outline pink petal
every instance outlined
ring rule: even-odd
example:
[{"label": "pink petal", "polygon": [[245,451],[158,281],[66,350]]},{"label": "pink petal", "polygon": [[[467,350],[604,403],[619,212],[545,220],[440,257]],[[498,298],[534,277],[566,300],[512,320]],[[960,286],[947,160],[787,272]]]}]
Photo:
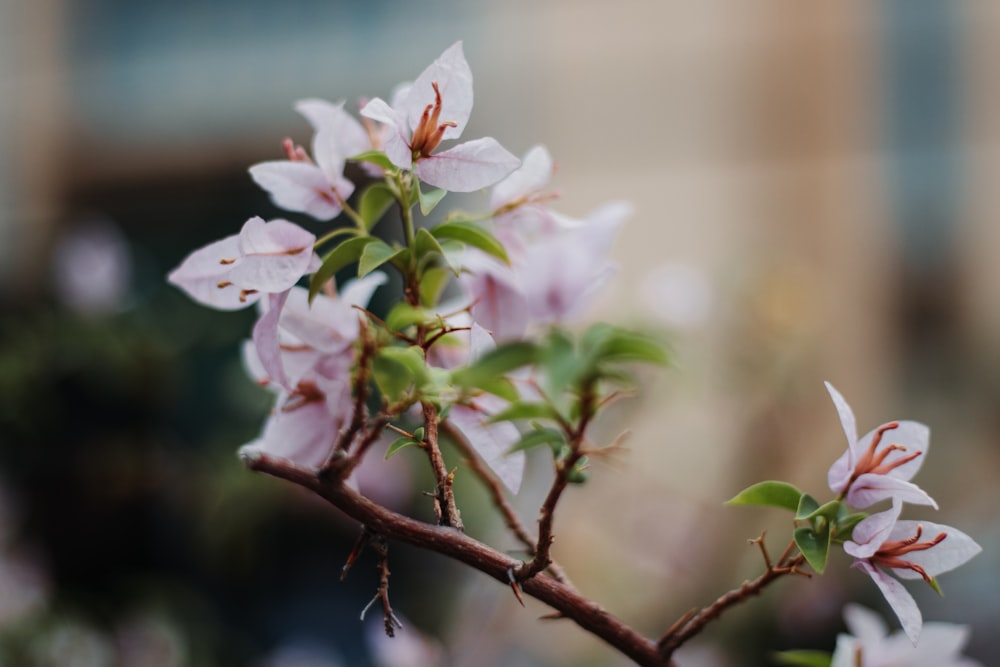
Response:
[{"label": "pink petal", "polygon": [[853,529],[851,540],[844,543],[844,549],[846,553],[860,559],[867,559],[874,555],[882,545],[889,537],[897,521],[902,509],[902,501],[895,500],[891,508],[885,511],[871,515],[858,523]]},{"label": "pink petal", "polygon": [[[884,465],[888,465],[917,451],[924,452],[920,456],[891,470],[886,474],[905,480],[912,479],[923,463],[929,447],[930,430],[926,425],[913,421],[899,421],[897,428],[885,431],[877,448],[880,452],[894,444],[902,445],[906,450],[893,450],[884,460]],[[858,440],[859,449],[868,447],[877,428],[873,430]]]},{"label": "pink petal", "polygon": [[405,116],[409,131],[415,129],[426,107],[435,103],[435,94],[431,83],[437,82],[442,99],[441,122],[450,121],[456,123],[455,127],[448,128],[443,135],[445,140],[459,137],[467,124],[473,105],[473,79],[470,67],[465,59],[461,40],[446,50],[417,77],[402,102],[400,110]]},{"label": "pink petal", "polygon": [[[952,570],[962,565],[981,552],[982,548],[968,535],[952,527],[931,522],[903,520],[896,523],[888,539],[893,540],[901,540],[909,538],[916,534],[917,526],[922,526],[921,541],[934,539],[939,533],[944,533],[948,536],[941,542],[933,547],[922,551],[914,551],[905,555],[904,559],[924,568],[931,577]],[[893,569],[896,575],[904,579],[918,579],[920,575],[909,569]]]},{"label": "pink petal", "polygon": [[[330,137],[330,143],[323,142],[324,147],[330,149],[342,159],[353,156],[367,150],[371,147],[367,132],[360,122],[343,109],[344,101],[334,104],[320,99],[306,99],[296,103],[295,108],[306,117],[316,131],[317,135],[322,134]],[[323,161],[314,139],[314,158],[322,167]]]},{"label": "pink petal", "polygon": [[315,262],[312,248],[316,237],[296,224],[280,219],[265,223],[259,216],[246,221],[239,236],[240,241],[241,261],[234,266],[229,277],[239,288],[271,293],[287,290],[299,280]]},{"label": "pink petal", "polygon": [[496,340],[507,340],[519,338],[523,335],[528,324],[528,314],[525,296],[518,285],[511,269],[477,251],[468,251],[462,265],[471,273],[463,273],[459,279],[466,293],[473,304],[470,311],[474,321],[491,333]]},{"label": "pink petal", "polygon": [[[519,491],[524,472],[525,458],[524,452],[516,452],[508,455],[507,451],[520,440],[520,432],[511,422],[500,422],[493,424],[484,424],[489,415],[485,410],[456,404],[452,406],[448,419],[462,432],[479,455],[505,485],[515,494]],[[476,400],[480,405],[490,402],[494,397],[483,396]]]},{"label": "pink petal", "polygon": [[552,175],[554,166],[551,156],[544,146],[536,145],[527,152],[521,162],[521,166],[496,185],[491,192],[490,207],[494,211],[506,205],[527,197],[542,190]]},{"label": "pink petal", "polygon": [[411,130],[407,126],[403,115],[380,98],[374,98],[368,102],[361,111],[361,115],[381,123],[386,127],[382,137],[383,141],[382,150],[394,165],[402,169],[410,169],[412,165],[412,152],[410,145]]},{"label": "pink petal", "polygon": [[879,588],[886,600],[897,616],[904,631],[914,645],[916,644],[920,635],[922,624],[922,617],[919,609],[914,599],[900,582],[890,576],[866,561],[860,560],[855,562],[853,566],[867,573]]},{"label": "pink petal", "polygon": [[503,147],[494,138],[486,137],[464,143],[428,157],[421,158],[415,165],[415,172],[422,181],[452,192],[471,192],[485,188],[498,182],[518,167],[520,161]]},{"label": "pink petal", "polygon": [[854,507],[864,509],[884,500],[892,498],[918,505],[928,505],[937,509],[937,503],[924,491],[913,483],[884,474],[865,473],[859,476],[851,486],[846,497],[847,503]]},{"label": "pink petal", "polygon": [[844,620],[850,632],[864,643],[876,644],[884,639],[888,634],[887,626],[880,615],[867,608],[855,603],[849,603],[844,606],[843,614]]},{"label": "pink petal", "polygon": [[847,484],[852,473],[858,457],[862,452],[857,451],[857,431],[856,420],[850,407],[844,398],[833,386],[830,382],[823,382],[835,405],[843,430],[848,442],[848,450],[831,467],[828,473],[828,482],[831,490],[838,493],[842,491]]},{"label": "pink petal", "polygon": [[265,424],[261,437],[245,446],[240,451],[261,451],[270,455],[291,460],[301,465],[312,466],[320,466],[329,454],[336,437],[336,426],[327,409],[326,403],[321,401],[313,401],[287,409],[286,396],[281,396],[274,410]]},{"label": "pink petal", "polygon": [[287,389],[291,389],[282,361],[281,349],[278,328],[279,321],[289,293],[289,291],[269,295],[267,311],[259,318],[252,330],[252,337],[260,364],[267,376],[274,382]]},{"label": "pink petal", "polygon": [[[269,192],[275,205],[287,210],[305,213],[319,220],[329,220],[340,214],[342,207],[337,195],[346,200],[353,191],[353,185],[344,180],[332,185],[325,172],[317,166],[303,162],[285,161],[262,162],[250,167],[249,172],[254,181],[261,187]],[[338,189],[336,195],[332,188],[335,184]]]},{"label": "pink petal", "polygon": [[234,310],[243,308],[253,303],[260,297],[256,294],[245,295],[241,300],[241,288],[231,284],[230,275],[240,257],[239,236],[233,235],[210,244],[194,251],[184,259],[182,263],[168,275],[167,280],[184,291],[193,299],[201,304],[223,310]]}]

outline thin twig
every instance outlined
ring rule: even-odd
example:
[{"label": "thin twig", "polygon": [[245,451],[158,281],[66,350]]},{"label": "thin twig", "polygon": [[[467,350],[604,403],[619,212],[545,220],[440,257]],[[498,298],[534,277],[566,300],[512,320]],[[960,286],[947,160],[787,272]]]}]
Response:
[{"label": "thin twig", "polygon": [[[244,461],[250,469],[271,475],[312,490],[353,519],[386,538],[400,541],[448,556],[488,575],[508,587],[507,570],[520,564],[517,560],[480,542],[453,528],[432,525],[398,514],[367,499],[334,478],[321,478],[314,470],[287,460],[257,452],[244,455]],[[667,667],[674,664],[661,655],[653,641],[643,636],[591,600],[585,598],[572,588],[547,576],[537,576],[520,583],[523,592],[551,607],[589,632],[602,639],[642,667]]]},{"label": "thin twig", "polygon": [[[485,486],[494,505],[502,516],[506,526],[523,545],[529,556],[533,557],[536,553],[537,547],[535,540],[530,534],[512,506],[508,501],[499,481],[483,462],[463,433],[447,420],[441,421],[441,430],[448,435],[465,458],[469,467]],[[568,577],[558,563],[551,561],[546,571],[563,584],[572,586]]]},{"label": "thin twig", "polygon": [[759,595],[766,586],[782,576],[796,574],[808,577],[812,575],[799,569],[805,562],[805,557],[801,554],[791,557],[795,546],[793,541],[773,565],[763,544],[764,534],[750,541],[760,547],[766,566],[765,572],[753,580],[744,582],[741,586],[722,595],[715,602],[700,610],[689,611],[676,622],[671,627],[656,643],[664,659],[670,659],[675,650],[703,630],[708,623],[718,617],[727,609],[755,595]]},{"label": "thin twig", "polygon": [[434,404],[425,401],[422,405],[425,427],[424,444],[437,484],[435,495],[435,513],[439,525],[448,526],[461,530],[463,527],[460,514],[455,501],[452,475],[447,469],[440,448],[438,438],[438,414]]}]

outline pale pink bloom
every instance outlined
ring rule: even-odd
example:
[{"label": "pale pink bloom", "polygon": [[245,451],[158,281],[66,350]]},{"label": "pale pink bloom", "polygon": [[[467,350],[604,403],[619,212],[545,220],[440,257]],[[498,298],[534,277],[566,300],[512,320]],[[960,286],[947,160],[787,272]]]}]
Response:
[{"label": "pale pink bloom", "polygon": [[837,409],[843,429],[848,441],[848,448],[828,470],[828,484],[833,491],[844,496],[849,505],[859,508],[866,508],[882,500],[896,498],[906,502],[937,507],[936,502],[922,489],[909,481],[920,468],[929,446],[929,428],[922,423],[911,421],[887,422],[858,439],[854,414],[842,395],[827,381],[825,385]]},{"label": "pale pink bloom", "polygon": [[285,293],[272,296],[266,310],[255,325],[252,333],[257,361],[250,368],[255,368],[258,381],[265,377],[287,389],[293,389],[299,378],[306,376],[310,368],[328,356],[350,355],[351,347],[359,334],[361,314],[356,307],[366,307],[376,287],[386,282],[386,275],[380,272],[374,272],[363,278],[349,281],[336,297],[318,293],[310,305],[307,289],[296,287]]},{"label": "pale pink bloom", "polygon": [[921,632],[922,617],[914,599],[901,583],[884,570],[889,570],[898,577],[904,579],[922,579],[935,586],[933,577],[962,565],[980,552],[982,548],[967,535],[952,527],[925,521],[897,520],[902,510],[902,500],[894,497],[891,509],[867,517],[855,526],[851,540],[844,543],[844,551],[856,559],[852,566],[863,571],[871,577],[898,617],[907,636],[915,645]]},{"label": "pale pink bloom", "polygon": [[854,604],[847,604],[844,610],[844,620],[851,634],[840,634],[837,639],[836,649],[833,655],[831,667],[982,667],[979,662],[960,655],[969,638],[969,628],[960,625],[933,622],[925,624],[916,645],[902,633],[888,634],[888,630],[882,618],[867,608]]},{"label": "pale pink bloom", "polygon": [[462,263],[465,270],[460,281],[471,303],[471,314],[477,322],[492,332],[496,340],[509,340],[523,337],[530,326],[566,322],[577,318],[591,302],[596,293],[617,271],[608,257],[615,235],[631,209],[625,204],[613,204],[601,208],[576,227],[558,230],[541,236],[512,258],[510,267],[472,249],[468,252]]},{"label": "pale pink bloom", "polygon": [[257,301],[262,294],[272,294],[288,290],[304,275],[319,268],[319,259],[313,251],[315,236],[293,223],[280,219],[267,222],[257,216],[245,223],[240,233],[217,241],[192,252],[168,277],[168,281],[183,290],[199,303],[223,310],[233,310],[245,307]]},{"label": "pale pink bloom", "polygon": [[346,159],[370,148],[370,140],[363,126],[343,109],[343,102],[333,104],[320,100],[309,99],[299,102],[296,107],[316,129],[312,144],[312,158],[300,147],[294,147],[289,139],[285,143],[288,160],[267,161],[251,166],[249,172],[255,182],[269,192],[275,205],[287,210],[303,212],[319,220],[330,220],[341,213],[344,203],[354,190],[354,184],[343,176]]},{"label": "pale pink bloom", "polygon": [[458,41],[422,72],[410,87],[401,89],[391,105],[380,98],[370,100],[361,111],[362,115],[387,126],[383,149],[389,159],[399,168],[412,170],[421,181],[450,191],[469,192],[493,185],[516,168],[520,162],[494,139],[489,137],[469,141],[440,152],[435,152],[441,141],[458,138],[467,124],[473,105],[473,78],[462,50],[462,43]]},{"label": "pale pink bloom", "polygon": [[517,257],[538,237],[554,232],[561,228],[579,226],[579,222],[572,221],[549,208],[547,203],[556,197],[555,193],[544,190],[554,171],[554,163],[547,149],[541,145],[535,145],[524,155],[520,167],[491,189],[490,207],[493,212],[494,234],[503,245],[511,258]]}]

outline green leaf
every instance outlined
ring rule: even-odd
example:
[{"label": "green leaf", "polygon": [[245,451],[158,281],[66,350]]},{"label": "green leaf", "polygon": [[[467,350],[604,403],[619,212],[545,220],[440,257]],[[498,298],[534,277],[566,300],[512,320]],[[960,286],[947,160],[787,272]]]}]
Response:
[{"label": "green leaf", "polygon": [[380,239],[369,237],[367,238],[373,238],[372,242],[365,245],[359,258],[358,277],[363,277],[382,265],[391,260],[406,250],[402,248],[395,248],[389,245]]},{"label": "green leaf", "polygon": [[831,667],[832,661],[832,655],[828,652],[809,650],[789,650],[791,651],[774,652],[772,657],[776,664],[788,667]]},{"label": "green leaf", "polygon": [[589,479],[590,473],[588,469],[589,461],[588,456],[582,456],[568,473],[567,477],[567,481],[572,484],[583,484]]},{"label": "green leaf", "polygon": [[777,481],[763,481],[748,487],[729,500],[724,504],[733,505],[760,505],[780,507],[792,511],[796,511],[800,504],[800,499],[804,494],[796,487],[788,483]]},{"label": "green leaf", "polygon": [[517,401],[520,395],[517,389],[514,385],[508,378],[501,376],[485,379],[478,384],[477,388],[483,391],[497,396],[509,402]]},{"label": "green leaf", "polygon": [[332,278],[341,269],[358,260],[367,245],[378,240],[374,237],[365,236],[347,239],[332,249],[323,259],[321,266],[310,278],[309,291],[309,297],[310,303],[327,281]]},{"label": "green leaf", "polygon": [[379,350],[373,361],[373,374],[376,384],[383,395],[390,403],[397,403],[412,399],[412,389],[418,389],[430,379],[430,373],[424,362],[422,352],[417,347],[390,347]]},{"label": "green leaf", "polygon": [[805,520],[811,516],[820,508],[819,503],[809,494],[803,493],[797,506],[795,520]]},{"label": "green leaf", "polygon": [[490,417],[486,423],[494,423],[502,421],[507,421],[531,419],[554,419],[558,416],[550,405],[543,403],[520,401],[515,401],[504,409]]},{"label": "green leaf", "polygon": [[426,322],[434,318],[434,314],[420,308],[417,308],[405,302],[400,302],[390,310],[385,319],[386,326],[391,331],[400,332],[410,326]]},{"label": "green leaf", "polygon": [[386,155],[384,152],[376,150],[369,150],[348,158],[350,161],[359,161],[374,164],[388,171],[395,171],[396,167]]},{"label": "green leaf", "polygon": [[436,188],[427,192],[419,191],[419,204],[422,215],[428,216],[447,193],[447,190]]},{"label": "green leaf", "polygon": [[408,437],[400,437],[389,445],[385,455],[384,459],[387,460],[400,450],[408,446],[420,446],[421,442]]},{"label": "green leaf", "polygon": [[365,189],[361,194],[358,205],[358,214],[365,223],[365,227],[369,232],[384,215],[396,198],[395,192],[384,183],[374,183]]},{"label": "green leaf", "polygon": [[828,557],[831,540],[831,534],[827,523],[825,529],[818,533],[811,527],[803,526],[795,529],[793,535],[796,545],[809,564],[818,574],[822,574],[825,568]]},{"label": "green leaf", "polygon": [[429,267],[424,270],[420,278],[420,295],[421,303],[426,307],[432,307],[436,305],[449,279],[453,275],[450,270],[444,267]]},{"label": "green leaf", "polygon": [[444,251],[437,239],[426,229],[421,228],[417,230],[414,243],[416,256],[419,262],[429,255],[439,255],[443,260],[444,256]]},{"label": "green leaf", "polygon": [[545,372],[546,388],[552,396],[557,396],[573,386],[583,377],[591,373],[592,368],[583,362],[577,354],[572,341],[562,331],[554,330],[546,338],[539,357],[538,364]]},{"label": "green leaf", "polygon": [[847,505],[842,505],[845,511],[837,517],[834,535],[833,536],[833,541],[845,541],[851,538],[854,527],[869,515],[863,512],[851,513],[847,513]]},{"label": "green leaf", "polygon": [[521,367],[534,363],[538,355],[538,348],[535,344],[524,341],[519,341],[501,345],[485,354],[472,364],[454,371],[452,375],[452,382],[460,387],[485,389],[484,384],[488,384],[497,378]]},{"label": "green leaf", "polygon": [[[840,514],[843,505],[841,501],[835,499],[813,509],[807,513],[803,514],[808,508],[804,506],[800,505],[797,512],[796,520],[813,520],[822,517],[831,522],[835,522]],[[817,502],[813,500],[813,503]]]},{"label": "green leaf", "polygon": [[544,427],[540,427],[531,430],[524,434],[518,443],[511,447],[507,452],[509,454],[514,452],[527,450],[541,445],[556,446],[560,446],[566,443],[566,437],[563,431],[559,429]]},{"label": "green leaf", "polygon": [[470,246],[475,247],[499,259],[505,263],[510,263],[506,251],[501,243],[489,232],[480,226],[469,221],[459,220],[455,221],[442,223],[431,230],[431,234],[438,239],[451,239],[463,242]]},{"label": "green leaf", "polygon": [[619,363],[624,362],[640,362],[664,365],[669,363],[668,355],[661,345],[651,337],[604,323],[598,323],[588,328],[581,340],[582,348],[596,356],[598,363],[602,361]]}]

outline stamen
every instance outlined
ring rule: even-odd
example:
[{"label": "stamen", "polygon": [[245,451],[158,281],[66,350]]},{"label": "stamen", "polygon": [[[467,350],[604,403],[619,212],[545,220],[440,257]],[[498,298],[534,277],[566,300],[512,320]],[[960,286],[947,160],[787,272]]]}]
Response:
[{"label": "stamen", "polygon": [[245,303],[248,296],[255,294],[259,291],[258,290],[252,289],[245,289],[240,292],[239,300],[241,303]]},{"label": "stamen", "polygon": [[230,281],[221,281],[217,283],[217,288],[224,288],[232,285],[233,283]]},{"label": "stamen", "polygon": [[235,258],[230,259],[226,258],[222,258],[224,259],[220,259],[220,264],[225,265],[229,265],[234,263],[238,260]]}]

